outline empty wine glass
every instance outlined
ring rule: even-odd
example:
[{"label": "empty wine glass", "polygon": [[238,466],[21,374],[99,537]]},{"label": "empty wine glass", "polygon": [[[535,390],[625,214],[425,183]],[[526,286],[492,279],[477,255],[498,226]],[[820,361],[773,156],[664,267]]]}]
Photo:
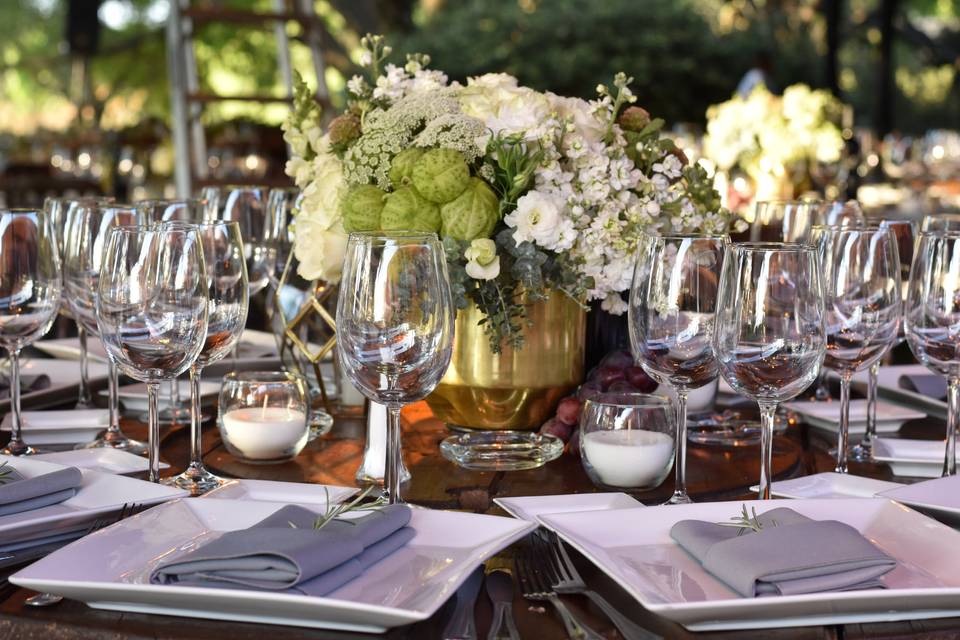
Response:
[{"label": "empty wine glass", "polygon": [[403,405],[423,398],[433,391],[448,368],[452,354],[454,312],[443,249],[435,233],[393,232],[389,234],[353,233],[348,238],[336,318],[339,363],[355,387],[371,400],[388,406],[387,469],[385,487],[390,503],[400,502],[399,462],[400,456],[400,411]]},{"label": "empty wine glass", "polygon": [[[136,203],[143,215],[144,222],[160,223],[169,222],[198,223],[204,221],[207,211],[207,201],[197,198],[185,198],[183,199],[161,199],[143,200]],[[180,384],[178,379],[172,379],[169,385],[169,405],[159,412],[159,419],[162,424],[180,424],[186,421],[192,421],[194,416],[189,403],[183,401],[180,390]],[[210,417],[201,413],[200,417],[202,422]],[[146,417],[142,415],[141,420],[146,421]]]},{"label": "empty wine glass", "polygon": [[[80,202],[69,210],[65,224],[66,236],[64,255],[63,277],[65,298],[77,323],[86,333],[95,337],[99,335],[96,307],[99,281],[102,275],[104,250],[110,230],[119,225],[136,225],[142,220],[139,210],[135,206],[91,201]],[[140,455],[147,452],[146,444],[129,438],[121,431],[118,392],[118,378],[116,365],[112,358],[108,358],[108,399],[109,421],[108,428],[96,440],[81,446],[85,448],[111,447]]]},{"label": "empty wine glass", "polygon": [[811,227],[816,220],[823,202],[816,200],[772,200],[756,202],[755,220],[751,228],[750,240],[755,241],[795,242],[803,241],[807,236]]},{"label": "empty wine glass", "polygon": [[865,217],[861,206],[857,200],[841,200],[820,202],[815,213],[814,224],[840,227],[857,226],[864,223]]},{"label": "empty wine glass", "polygon": [[689,391],[706,385],[717,377],[718,369],[713,347],[713,337],[717,298],[718,273],[728,242],[726,236],[685,235],[646,236],[640,243],[628,310],[631,343],[635,359],[655,381],[672,386],[677,396],[677,442],[674,467],[676,480],[675,491],[667,504],[684,504],[692,502],[686,490],[687,396]]},{"label": "empty wine glass", "polygon": [[714,344],[721,374],[734,390],[757,401],[761,412],[761,456],[759,494],[762,499],[770,499],[774,418],[779,403],[794,398],[811,384],[817,376],[825,350],[824,311],[816,249],[811,245],[782,243],[745,243],[731,245],[726,252],[720,278]]},{"label": "empty wine glass", "polygon": [[[877,421],[876,412],[878,395],[877,391],[879,371],[883,356],[868,368],[867,407],[867,416],[865,433],[860,443],[853,447],[849,454],[849,459],[857,461],[868,461],[872,459],[874,442],[877,436]],[[916,233],[916,226],[914,222],[906,220],[881,220],[880,226],[890,229],[896,235],[901,273],[901,286],[902,298],[905,303],[908,290],[910,267],[912,263]],[[905,341],[903,322],[903,309],[902,307],[897,339],[890,348]]]},{"label": "empty wine glass", "polygon": [[270,210],[267,204],[267,188],[259,186],[231,186],[221,189],[214,187],[204,189],[201,194],[201,199],[206,201],[206,220],[211,221],[233,221],[239,224],[246,254],[250,296],[254,295],[266,287],[276,267],[276,253],[274,223],[270,217]]},{"label": "empty wine glass", "polygon": [[823,289],[827,343],[823,366],[838,373],[841,379],[840,416],[835,473],[847,473],[849,426],[850,384],[854,373],[876,364],[897,338],[902,298],[901,274],[896,234],[888,227],[841,227],[819,226],[814,228],[813,238],[818,248],[824,276]]},{"label": "empty wine glass", "polygon": [[202,243],[208,286],[208,315],[206,336],[202,350],[189,368],[191,391],[191,460],[184,472],[168,480],[172,484],[190,491],[195,497],[221,485],[224,480],[206,469],[202,461],[202,440],[200,402],[200,382],[203,368],[225,357],[240,338],[246,322],[249,300],[243,247],[238,223],[213,222],[194,225],[167,222],[167,226],[195,229]]},{"label": "empty wine glass", "polygon": [[956,471],[956,433],[960,409],[960,231],[923,231],[919,235],[911,271],[904,322],[907,341],[915,357],[930,370],[946,378],[948,385],[948,408],[943,475],[954,475]]},{"label": "empty wine glass", "polygon": [[157,406],[160,382],[181,375],[195,361],[207,338],[208,296],[208,281],[202,242],[197,229],[170,225],[120,226],[111,229],[104,250],[96,304],[98,325],[102,340],[110,356],[124,374],[146,383],[148,394],[149,438],[149,480],[159,482],[159,426]]},{"label": "empty wine glass", "polygon": [[58,312],[62,287],[58,249],[52,224],[43,210],[15,209],[0,211],[0,342],[8,351],[11,365],[10,392],[13,422],[10,442],[0,453],[17,456],[31,454],[35,451],[23,442],[21,433],[22,423],[20,400],[20,353],[23,348],[32,344],[50,330]]},{"label": "empty wine glass", "polygon": [[921,231],[960,231],[960,214],[938,213],[925,216],[922,221]]},{"label": "empty wine glass", "polygon": [[293,219],[295,210],[299,207],[303,196],[298,188],[272,188],[268,195],[267,208],[268,212],[267,225],[265,232],[265,239],[273,249],[275,257],[275,266],[268,274],[269,281],[276,288],[293,246],[292,237],[289,231],[289,226]]}]

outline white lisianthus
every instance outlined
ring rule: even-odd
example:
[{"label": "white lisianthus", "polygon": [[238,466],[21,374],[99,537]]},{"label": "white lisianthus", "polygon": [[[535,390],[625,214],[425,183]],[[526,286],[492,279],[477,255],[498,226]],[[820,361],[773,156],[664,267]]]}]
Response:
[{"label": "white lisianthus", "polygon": [[533,242],[547,249],[554,250],[562,240],[567,240],[571,234],[575,234],[572,224],[564,226],[563,222],[571,222],[563,217],[564,203],[553,196],[537,191],[530,191],[518,200],[516,209],[504,218],[505,224],[515,229],[513,237],[516,242]]},{"label": "white lisianthus", "polygon": [[500,258],[496,253],[496,244],[492,239],[480,238],[472,241],[470,246],[464,251],[464,256],[468,261],[465,268],[468,275],[472,278],[480,280],[490,280],[496,278],[500,272]]}]

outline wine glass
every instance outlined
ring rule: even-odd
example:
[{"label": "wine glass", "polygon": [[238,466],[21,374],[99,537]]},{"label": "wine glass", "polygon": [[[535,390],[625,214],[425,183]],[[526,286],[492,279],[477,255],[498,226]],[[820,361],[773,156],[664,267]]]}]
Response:
[{"label": "wine glass", "polygon": [[399,464],[400,456],[400,411],[403,405],[423,398],[433,391],[449,366],[452,354],[454,313],[443,247],[434,233],[394,232],[387,234],[365,232],[350,234],[347,244],[336,318],[339,363],[355,387],[369,399],[388,406],[387,465],[385,488],[390,503],[400,502]]},{"label": "wine glass", "polygon": [[267,203],[268,221],[265,231],[265,240],[272,246],[275,253],[275,268],[268,273],[269,282],[275,287],[279,284],[279,279],[285,267],[288,256],[293,246],[292,237],[289,231],[289,227],[294,217],[294,213],[302,201],[302,194],[298,188],[274,188],[269,191]]},{"label": "wine glass", "polygon": [[23,442],[21,434],[22,421],[20,402],[20,354],[23,347],[31,345],[51,328],[58,312],[62,288],[58,247],[52,224],[45,211],[28,209],[0,210],[0,341],[9,354],[11,365],[10,389],[13,423],[10,442],[0,453],[16,456],[34,454],[34,450]]},{"label": "wine glass", "polygon": [[[877,420],[876,415],[878,378],[882,357],[868,367],[867,414],[866,429],[862,441],[850,450],[849,459],[857,461],[868,461],[872,459],[874,441],[877,436]],[[880,226],[890,229],[896,235],[901,273],[901,286],[902,298],[905,304],[908,288],[910,267],[912,263],[916,233],[916,223],[908,220],[880,220]],[[897,340],[892,344],[891,348],[905,341],[903,322],[903,308],[901,308],[900,323]]]},{"label": "wine glass", "polygon": [[800,242],[806,238],[812,225],[815,221],[821,206],[823,202],[816,200],[771,200],[757,202],[755,219],[751,229],[750,241]]},{"label": "wine glass", "polygon": [[945,455],[943,475],[954,475],[956,471],[956,433],[960,407],[960,231],[923,231],[919,235],[911,270],[904,321],[906,337],[911,350],[916,358],[930,370],[946,378],[948,385],[948,407]]},{"label": "wine glass", "polygon": [[814,219],[814,224],[839,227],[856,226],[863,224],[865,220],[864,213],[858,201],[854,200],[842,201],[841,200],[819,202]]},{"label": "wine glass", "polygon": [[853,374],[870,367],[896,342],[899,324],[902,296],[901,274],[896,234],[888,227],[841,227],[815,226],[813,238],[817,245],[824,276],[823,289],[827,343],[823,366],[837,372],[841,379],[840,419],[835,473],[847,473],[849,425],[850,385]]},{"label": "wine glass", "polygon": [[190,491],[191,495],[198,496],[221,485],[224,481],[204,467],[202,460],[202,440],[200,402],[200,382],[203,368],[225,357],[240,338],[246,322],[249,301],[246,268],[239,226],[236,222],[216,222],[188,225],[166,222],[165,227],[193,229],[198,233],[203,249],[208,288],[207,330],[203,348],[189,369],[191,388],[191,459],[187,468],[178,476],[168,479],[168,483]]},{"label": "wine glass", "polygon": [[641,240],[628,309],[628,323],[634,356],[643,369],[657,382],[671,386],[677,397],[677,443],[674,463],[676,482],[675,491],[667,504],[686,504],[692,502],[686,490],[687,396],[690,390],[701,387],[714,380],[719,372],[713,348],[714,321],[717,308],[717,272],[722,262],[728,240],[725,236],[687,235],[648,236]]},{"label": "wine glass", "polygon": [[[143,200],[136,203],[143,215],[144,222],[160,223],[175,221],[187,223],[198,223],[204,220],[206,213],[207,201],[197,198],[187,198],[183,199],[161,199]],[[162,424],[179,424],[188,420],[192,421],[194,415],[191,411],[191,406],[183,401],[181,397],[179,380],[174,379],[170,381],[169,389],[170,405],[159,412],[159,419]],[[201,413],[201,421],[205,420],[209,417]],[[146,417],[142,415],[141,420],[146,421]]]},{"label": "wine glass", "polygon": [[205,188],[201,194],[201,199],[206,201],[206,212],[205,216],[208,221],[234,221],[239,224],[244,245],[249,281],[249,290],[251,297],[266,287],[276,267],[276,253],[274,225],[270,218],[270,210],[266,202],[267,189],[260,186],[230,186],[223,189],[213,187]]},{"label": "wine glass", "polygon": [[[142,220],[139,210],[135,206],[91,201],[80,202],[69,210],[65,224],[65,236],[63,278],[65,299],[77,323],[87,334],[95,337],[99,335],[96,310],[98,286],[102,273],[104,250],[110,230],[118,225],[136,225]],[[108,358],[108,398],[109,424],[107,430],[93,441],[81,446],[85,448],[111,447],[140,455],[148,451],[144,443],[129,438],[121,431],[118,392],[118,378],[116,365],[112,358]]]},{"label": "wine glass", "polygon": [[960,214],[939,213],[925,216],[922,221],[921,231],[960,231]]},{"label": "wine glass", "polygon": [[160,382],[180,375],[190,367],[202,349],[207,335],[208,301],[208,280],[201,236],[195,228],[168,225],[143,225],[139,226],[118,226],[111,229],[104,248],[96,305],[99,332],[109,355],[124,374],[146,383],[148,394],[149,438],[149,481],[159,482],[159,426],[157,406]]},{"label": "wine glass", "polygon": [[761,414],[761,457],[759,494],[762,499],[769,499],[772,468],[772,447],[775,412],[779,403],[796,397],[814,381],[820,368],[826,345],[823,302],[816,249],[812,245],[783,243],[746,243],[730,245],[725,255],[719,286],[714,344],[721,374],[734,390],[757,400]]}]

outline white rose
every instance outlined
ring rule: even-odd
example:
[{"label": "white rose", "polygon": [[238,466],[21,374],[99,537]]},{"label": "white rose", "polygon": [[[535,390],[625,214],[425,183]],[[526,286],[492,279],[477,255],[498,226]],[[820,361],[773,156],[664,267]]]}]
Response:
[{"label": "white rose", "polygon": [[340,219],[340,204],[346,189],[341,162],[337,157],[331,154],[320,154],[314,159],[312,168],[314,173],[313,179],[302,191],[303,199],[299,216],[308,217],[316,223],[322,224],[329,228]]},{"label": "white rose", "polygon": [[308,217],[297,216],[295,227],[294,253],[299,262],[298,274],[308,280],[318,279],[333,283],[339,281],[346,248],[347,236],[339,222],[332,228],[326,228],[324,224]]},{"label": "white rose", "polygon": [[494,241],[486,238],[473,240],[470,246],[465,250],[464,255],[468,262],[465,268],[468,275],[472,278],[480,280],[488,280],[496,278],[500,272],[500,258],[496,253],[496,245]]},{"label": "white rose", "polygon": [[561,239],[561,234],[564,230],[563,203],[551,196],[537,191],[530,191],[517,201],[517,208],[503,219],[507,225],[515,229],[513,236],[517,243],[528,241],[538,244],[548,249],[554,249]]},{"label": "white rose", "polygon": [[516,78],[504,73],[490,73],[479,76],[473,77],[467,79],[468,86],[475,87],[481,87],[487,89],[509,89],[518,87],[518,82]]}]

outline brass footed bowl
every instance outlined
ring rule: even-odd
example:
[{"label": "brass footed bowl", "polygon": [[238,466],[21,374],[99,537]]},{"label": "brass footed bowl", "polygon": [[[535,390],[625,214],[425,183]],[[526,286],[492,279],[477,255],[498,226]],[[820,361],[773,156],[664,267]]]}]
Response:
[{"label": "brass footed bowl", "polygon": [[562,292],[553,292],[549,300],[536,303],[529,308],[530,325],[524,328],[525,343],[518,351],[505,346],[500,354],[491,354],[488,338],[479,322],[484,316],[475,306],[459,311],[456,319],[453,353],[450,367],[434,392],[426,400],[434,414],[453,428],[492,430],[535,430],[553,414],[559,401],[583,380],[585,314],[582,308]]}]

